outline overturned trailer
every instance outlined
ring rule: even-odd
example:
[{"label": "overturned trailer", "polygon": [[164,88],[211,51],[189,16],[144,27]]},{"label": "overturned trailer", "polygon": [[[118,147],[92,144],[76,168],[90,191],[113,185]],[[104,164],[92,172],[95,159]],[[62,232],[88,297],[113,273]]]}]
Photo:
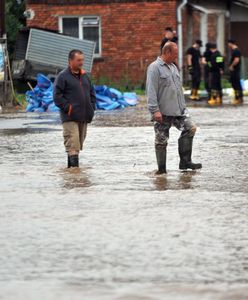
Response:
[{"label": "overturned trailer", "polygon": [[68,65],[68,54],[70,50],[77,49],[82,50],[85,56],[84,69],[89,73],[91,72],[95,47],[95,42],[80,39],[48,31],[37,29],[33,29],[25,28],[20,31],[17,38],[16,45],[12,67],[13,78],[23,80],[32,80],[36,78],[37,73],[42,73],[46,75],[50,78],[54,78],[58,72],[59,72]]}]

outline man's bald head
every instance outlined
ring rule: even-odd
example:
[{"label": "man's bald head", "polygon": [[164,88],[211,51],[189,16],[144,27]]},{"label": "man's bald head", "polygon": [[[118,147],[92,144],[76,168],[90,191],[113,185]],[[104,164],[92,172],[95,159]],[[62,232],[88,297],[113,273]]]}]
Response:
[{"label": "man's bald head", "polygon": [[173,42],[167,41],[169,42],[166,42],[162,49],[162,54],[164,54],[168,52],[171,52],[175,49],[177,49],[177,44]]},{"label": "man's bald head", "polygon": [[169,42],[166,42],[162,49],[162,59],[167,63],[172,63],[176,61],[177,60],[178,52],[178,48],[176,43],[168,41]]}]

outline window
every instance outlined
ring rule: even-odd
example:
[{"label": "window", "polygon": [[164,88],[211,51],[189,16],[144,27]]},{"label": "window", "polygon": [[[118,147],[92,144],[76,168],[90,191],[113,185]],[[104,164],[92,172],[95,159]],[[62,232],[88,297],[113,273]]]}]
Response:
[{"label": "window", "polygon": [[78,18],[63,18],[62,21],[63,34],[68,35],[74,37],[79,38],[79,22]]},{"label": "window", "polygon": [[88,40],[93,41],[96,43],[95,52],[95,56],[100,56],[101,54],[101,37],[100,18],[96,16],[92,16],[74,17],[67,16],[65,17],[60,17],[59,22],[59,28],[60,32],[70,36],[77,37],[79,38]]},{"label": "window", "polygon": [[94,41],[96,44],[95,53],[98,54],[100,53],[99,41],[99,36],[100,38],[99,31],[99,18],[97,17],[84,17],[83,20],[82,24],[82,28],[83,34],[82,33],[83,39]]}]

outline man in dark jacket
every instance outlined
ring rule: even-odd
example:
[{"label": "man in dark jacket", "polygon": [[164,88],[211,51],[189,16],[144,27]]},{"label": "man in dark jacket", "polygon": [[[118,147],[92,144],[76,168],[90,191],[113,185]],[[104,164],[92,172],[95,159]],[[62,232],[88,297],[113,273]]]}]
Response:
[{"label": "man in dark jacket", "polygon": [[86,137],[87,128],[87,124],[92,121],[94,114],[96,98],[94,88],[89,78],[84,70],[82,69],[84,61],[84,54],[79,50],[75,49],[70,51],[68,58],[69,64],[67,68],[60,72],[56,79],[54,86],[54,102],[60,109],[61,120],[63,125],[63,132],[65,149],[68,154],[68,168],[73,167],[79,167],[79,151],[82,150],[83,144]]}]

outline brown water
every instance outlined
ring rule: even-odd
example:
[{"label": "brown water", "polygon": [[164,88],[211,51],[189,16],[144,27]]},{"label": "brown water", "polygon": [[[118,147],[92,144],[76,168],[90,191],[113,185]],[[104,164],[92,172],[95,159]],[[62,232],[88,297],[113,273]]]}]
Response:
[{"label": "brown water", "polygon": [[153,147],[154,133],[145,107],[142,103],[138,107],[114,112],[98,112],[95,121],[89,128],[84,150],[81,154],[81,170],[67,170],[59,117],[55,114],[44,114],[40,115],[20,113],[0,115],[0,167],[1,171],[0,196],[0,299],[17,300],[97,299],[106,300],[167,300],[176,299],[195,300],[204,299],[239,300],[248,299],[248,174],[248,104],[241,107],[231,107],[227,102],[222,108],[191,107],[191,115],[199,127],[194,144],[194,159],[203,163],[202,171],[181,173],[178,169],[177,140],[179,133],[172,127],[168,152],[168,175],[156,177],[153,172],[156,167]]}]

